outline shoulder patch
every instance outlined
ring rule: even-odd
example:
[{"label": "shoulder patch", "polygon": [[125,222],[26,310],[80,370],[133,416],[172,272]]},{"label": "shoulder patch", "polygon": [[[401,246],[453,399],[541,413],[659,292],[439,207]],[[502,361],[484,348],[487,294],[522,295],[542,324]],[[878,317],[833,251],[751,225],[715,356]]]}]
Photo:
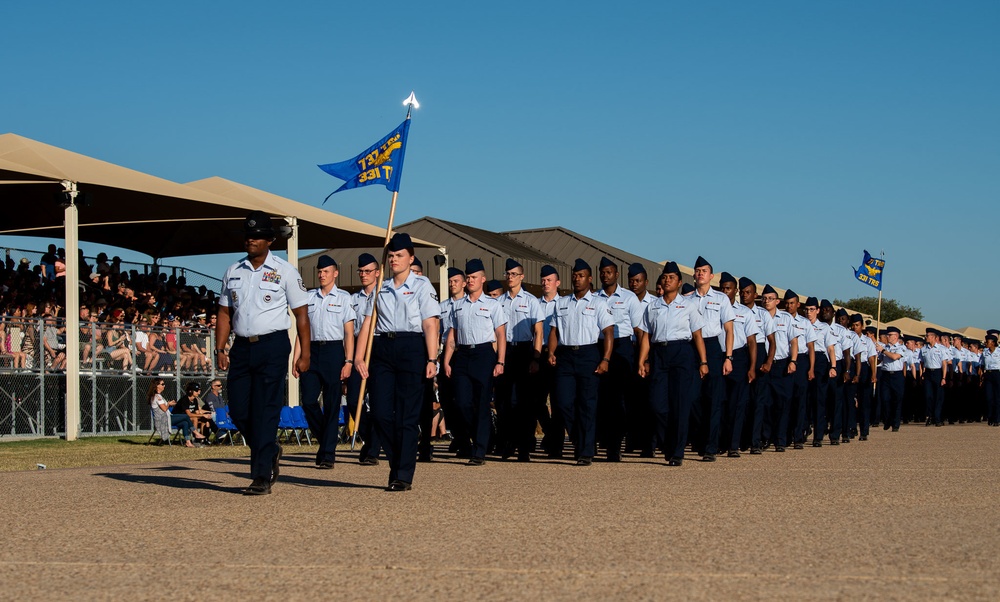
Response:
[{"label": "shoulder patch", "polygon": [[300,277],[298,280],[298,285],[301,291],[306,292],[307,289],[305,287],[302,279]]}]

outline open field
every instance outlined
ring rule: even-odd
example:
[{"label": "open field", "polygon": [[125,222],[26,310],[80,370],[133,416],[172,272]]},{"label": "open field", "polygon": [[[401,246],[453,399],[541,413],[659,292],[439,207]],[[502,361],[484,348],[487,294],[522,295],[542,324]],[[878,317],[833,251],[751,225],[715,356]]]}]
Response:
[{"label": "open field", "polygon": [[247,483],[245,457],[195,459],[199,450],[152,450],[171,454],[152,463],[0,473],[4,521],[0,521],[0,582],[7,599],[322,599],[345,595],[352,599],[745,599],[805,599],[996,600],[1000,592],[1000,430],[981,425],[958,425],[944,428],[904,427],[899,433],[875,432],[869,442],[699,463],[690,459],[680,468],[629,456],[623,464],[598,463],[584,468],[546,459],[529,464],[492,462],[478,469],[449,458],[419,465],[412,492],[385,493],[387,466],[366,467],[344,462],[331,471],[314,470],[310,453],[288,446],[281,477],[271,496],[248,498],[237,494]]}]

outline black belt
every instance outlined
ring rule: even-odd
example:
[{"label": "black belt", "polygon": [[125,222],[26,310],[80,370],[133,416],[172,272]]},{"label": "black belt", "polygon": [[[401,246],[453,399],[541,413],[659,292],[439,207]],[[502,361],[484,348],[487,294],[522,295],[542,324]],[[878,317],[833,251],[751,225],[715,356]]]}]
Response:
[{"label": "black belt", "polygon": [[986,369],[983,371],[988,372],[1000,372],[1000,369]]},{"label": "black belt", "polygon": [[310,342],[312,346],[323,346],[335,344],[342,344],[344,340],[313,340]]},{"label": "black belt", "polygon": [[486,342],[488,343],[470,344],[467,345],[463,344],[458,344],[457,347],[460,350],[471,350],[480,349],[488,347],[492,348],[494,342]]},{"label": "black belt", "polygon": [[582,345],[559,345],[558,349],[563,348],[575,351],[591,349],[592,348],[596,348],[598,344],[594,344]]},{"label": "black belt", "polygon": [[520,347],[531,346],[533,342],[534,341],[521,341],[517,342],[512,342],[508,344],[512,346],[515,347]]},{"label": "black belt", "polygon": [[675,340],[670,340],[666,341],[654,342],[651,344],[654,346],[664,347],[670,344],[674,344],[683,342],[686,343],[690,343],[692,339],[677,339]]},{"label": "black belt", "polygon": [[374,336],[379,337],[384,337],[390,339],[403,338],[422,337],[424,336],[422,332],[386,332],[382,333],[375,333]]},{"label": "black belt", "polygon": [[900,370],[896,370],[896,371],[891,370],[887,370],[883,369],[883,372],[889,374],[900,374],[904,371]]},{"label": "black belt", "polygon": [[247,337],[242,337],[238,336],[234,338],[236,342],[247,343],[256,343],[265,341],[278,336],[288,336],[287,331],[276,331],[261,335],[255,335]]}]

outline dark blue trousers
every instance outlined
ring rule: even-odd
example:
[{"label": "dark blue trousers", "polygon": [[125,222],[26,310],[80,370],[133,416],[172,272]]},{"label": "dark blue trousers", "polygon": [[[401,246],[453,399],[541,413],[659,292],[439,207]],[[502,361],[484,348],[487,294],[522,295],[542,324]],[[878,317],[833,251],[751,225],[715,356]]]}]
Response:
[{"label": "dark blue trousers", "polygon": [[810,382],[808,378],[809,364],[808,353],[803,353],[798,355],[796,371],[791,377],[793,382],[790,417],[793,427],[791,437],[792,442],[801,444],[805,442],[806,421]]},{"label": "dark blue trousers", "polygon": [[750,366],[748,348],[745,346],[734,350],[732,365],[733,369],[731,373],[725,377],[726,398],[720,449],[727,451],[737,451],[741,445],[742,434],[749,397],[748,371]]},{"label": "dark blue trousers", "polygon": [[575,347],[559,345],[556,350],[555,391],[556,402],[563,420],[568,427],[570,438],[574,446],[574,453],[577,458],[594,456],[596,444],[596,414],[599,377],[595,372],[601,359],[601,350],[598,344]]},{"label": "dark blue trousers", "polygon": [[612,456],[620,452],[627,426],[626,417],[626,398],[634,371],[634,346],[629,337],[620,337],[613,342],[613,351],[607,372],[600,377],[598,404],[598,436],[601,446]]},{"label": "dark blue trousers", "polygon": [[901,423],[904,386],[905,384],[903,371],[893,372],[889,372],[883,370],[880,375],[880,380],[881,398],[883,414],[883,424],[898,429]]},{"label": "dark blue trousers", "polygon": [[288,362],[291,346],[287,332],[280,331],[263,336],[257,343],[251,343],[246,339],[237,336],[230,353],[230,367],[227,378],[230,416],[249,446],[251,455],[250,462],[251,478],[271,478],[273,460],[278,450],[276,438],[281,409],[285,404],[285,392]]},{"label": "dark blue trousers", "polygon": [[392,338],[382,335],[374,338],[369,375],[375,385],[371,393],[370,399],[374,429],[387,455],[390,467],[389,482],[396,480],[412,483],[416,465],[420,415],[424,394],[424,379],[428,358],[423,333],[412,333],[417,336],[399,336]]},{"label": "dark blue trousers", "polygon": [[470,446],[471,435],[466,428],[461,411],[456,402],[454,387],[454,379],[446,376],[443,364],[437,378],[438,386],[438,396],[447,426],[453,438],[453,443],[450,447],[455,451],[456,455],[468,457]]},{"label": "dark blue trousers", "polygon": [[496,381],[495,403],[497,412],[497,447],[500,455],[510,455],[516,450],[519,455],[527,455],[535,450],[535,428],[537,421],[537,413],[535,397],[532,390],[537,384],[537,376],[530,374],[530,365],[534,355],[534,349],[530,342],[522,343],[507,343],[504,372]]},{"label": "dark blue trousers", "polygon": [[944,400],[944,388],[941,384],[943,376],[943,368],[925,370],[924,379],[925,414],[927,418],[936,424],[942,422],[942,411]]},{"label": "dark blue trousers", "polygon": [[[310,344],[311,353],[310,369],[300,376],[300,392],[301,402],[310,430],[317,441],[319,448],[316,455],[316,463],[335,461],[337,444],[339,437],[339,417],[341,404],[342,384],[340,373],[344,365],[345,354],[342,340],[333,342],[314,342]],[[318,401],[322,394],[322,407]]]},{"label": "dark blue trousers", "polygon": [[814,409],[813,438],[814,443],[822,442],[826,431],[827,423],[826,410],[830,385],[829,370],[830,364],[825,350],[822,352],[816,351],[815,358],[814,378],[810,383],[810,407]]},{"label": "dark blue trousers", "polygon": [[722,374],[722,369],[725,358],[725,351],[720,345],[716,337],[710,337],[704,340],[709,373],[700,382],[700,399],[693,402],[691,410],[691,440],[694,451],[700,454],[717,454],[721,426],[722,406],[726,395],[725,380]]},{"label": "dark blue trousers", "polygon": [[874,392],[874,388],[871,382],[871,368],[867,361],[864,361],[861,367],[859,381],[857,390],[859,434],[867,438],[870,432],[871,416],[871,408]]},{"label": "dark blue trousers", "polygon": [[[378,436],[373,426],[373,417],[370,406],[371,392],[375,384],[373,380],[369,379],[366,384],[366,401],[362,405],[360,421],[356,426],[358,437],[363,441],[358,460],[364,460],[369,457],[378,458],[381,448]],[[356,419],[357,404],[361,389],[362,378],[355,369],[351,374],[346,382],[347,388],[347,404],[344,411]]]},{"label": "dark blue trousers", "polygon": [[492,373],[497,361],[497,355],[491,344],[487,343],[470,348],[459,346],[451,360],[452,376],[451,380],[454,388],[455,404],[460,413],[464,431],[472,434],[472,457],[482,459],[486,456],[492,424],[490,404],[494,378]]},{"label": "dark blue trousers", "polygon": [[750,385],[750,394],[748,408],[748,419],[744,427],[744,435],[741,447],[760,447],[763,440],[772,441],[774,428],[772,418],[770,381],[774,366],[774,362],[772,362],[771,372],[764,373],[760,370],[767,358],[767,352],[765,343],[757,343],[756,379]]},{"label": "dark blue trousers", "polygon": [[650,356],[649,400],[656,427],[655,435],[667,459],[683,459],[685,446],[687,445],[691,407],[700,390],[696,355],[693,345],[685,340],[662,345],[652,344]]},{"label": "dark blue trousers", "polygon": [[555,399],[555,369],[549,364],[547,349],[543,348],[542,356],[539,362],[539,370],[536,381],[535,394],[535,408],[544,432],[542,443],[544,450],[551,455],[561,455],[564,451],[566,435],[566,426],[558,409]]},{"label": "dark blue trousers", "polygon": [[858,367],[854,365],[848,381],[843,386],[843,427],[842,438],[852,439],[857,432],[858,425],[857,416],[857,393],[860,382],[860,377],[858,383],[853,383],[853,376],[858,373]]},{"label": "dark blue trousers", "polygon": [[[788,443],[788,434],[792,403],[792,397],[795,375],[787,373],[789,358],[774,360],[767,379],[768,401],[769,407],[766,411],[771,418],[772,430],[768,438],[773,437],[775,445],[781,447],[786,447]],[[757,426],[757,422],[755,418],[753,447],[760,447],[763,435]]]},{"label": "dark blue trousers", "polygon": [[836,377],[829,380],[828,391],[828,410],[827,414],[830,424],[830,440],[835,441],[839,443],[843,431],[844,395],[844,384],[843,380],[845,361],[839,358],[836,363],[837,373]]},{"label": "dark blue trousers", "polygon": [[987,405],[987,420],[994,425],[1000,423],[1000,371],[992,370],[984,371],[983,384],[985,397]]}]

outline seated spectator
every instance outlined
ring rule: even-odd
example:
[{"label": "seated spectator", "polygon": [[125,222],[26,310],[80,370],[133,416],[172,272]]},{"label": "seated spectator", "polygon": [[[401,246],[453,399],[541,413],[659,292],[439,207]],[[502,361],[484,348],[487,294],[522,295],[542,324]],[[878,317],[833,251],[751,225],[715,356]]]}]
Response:
[{"label": "seated spectator", "polygon": [[155,313],[149,316],[150,329],[148,334],[149,338],[149,342],[146,347],[147,353],[146,370],[153,372],[171,369],[174,363],[174,354],[170,352],[164,337],[164,330],[156,328],[160,320],[160,315]]},{"label": "seated spectator", "polygon": [[116,309],[111,312],[111,326],[105,331],[104,336],[105,345],[104,352],[109,356],[111,360],[120,362],[118,367],[124,370],[128,370],[131,365],[130,339],[129,332],[124,326],[124,311],[120,309]]},{"label": "seated spectator", "polygon": [[23,337],[18,328],[10,317],[4,317],[0,322],[0,357],[9,358],[13,369],[21,369],[25,367],[25,355],[21,350],[21,337]]},{"label": "seated spectator", "polygon": [[56,276],[55,266],[57,255],[56,244],[49,244],[47,252],[43,254],[40,260],[40,264],[42,267],[42,276],[45,280],[54,281]]},{"label": "seated spectator", "polygon": [[59,342],[59,334],[65,332],[65,327],[58,328],[55,317],[50,314],[44,317],[44,328],[42,340],[45,352],[45,356],[48,367],[54,370],[65,370],[66,358],[64,350],[66,344]]},{"label": "seated spectator", "polygon": [[92,357],[95,357],[103,351],[104,347],[101,343],[101,331],[97,326],[97,316],[91,312],[90,307],[82,306],[80,309],[80,332],[79,339],[81,350],[81,360],[83,364],[90,363]]},{"label": "seated spectator", "polygon": [[213,430],[216,434],[216,443],[220,443],[226,439],[229,435],[228,430],[220,434],[217,427],[214,424],[217,409],[227,405],[225,401],[222,397],[222,382],[218,379],[213,379],[209,384],[209,389],[202,398],[203,404],[202,408],[212,413],[210,414],[213,421]]},{"label": "seated spectator", "polygon": [[160,432],[162,442],[169,442],[170,429],[176,427],[182,430],[186,447],[196,447],[192,441],[192,422],[185,412],[171,413],[170,409],[178,404],[174,401],[166,401],[162,394],[165,388],[165,383],[163,379],[158,378],[153,380],[148,391],[147,396],[153,412],[154,424],[156,430]]},{"label": "seated spectator", "polygon": [[150,328],[148,320],[146,317],[139,318],[138,325],[134,335],[134,342],[136,353],[136,366],[142,365],[142,371],[147,372],[150,370],[150,366],[154,364],[159,354],[150,349]]},{"label": "seated spectator", "polygon": [[176,415],[183,413],[189,418],[192,424],[192,432],[194,439],[200,442],[204,442],[207,438],[203,432],[208,426],[213,426],[210,419],[209,412],[200,409],[199,404],[200,385],[195,382],[190,382],[185,388],[185,396],[176,402],[171,412]]},{"label": "seated spectator", "polygon": [[197,329],[189,325],[183,327],[180,334],[181,356],[181,370],[204,371],[210,366],[207,355],[207,344],[204,332]]}]

